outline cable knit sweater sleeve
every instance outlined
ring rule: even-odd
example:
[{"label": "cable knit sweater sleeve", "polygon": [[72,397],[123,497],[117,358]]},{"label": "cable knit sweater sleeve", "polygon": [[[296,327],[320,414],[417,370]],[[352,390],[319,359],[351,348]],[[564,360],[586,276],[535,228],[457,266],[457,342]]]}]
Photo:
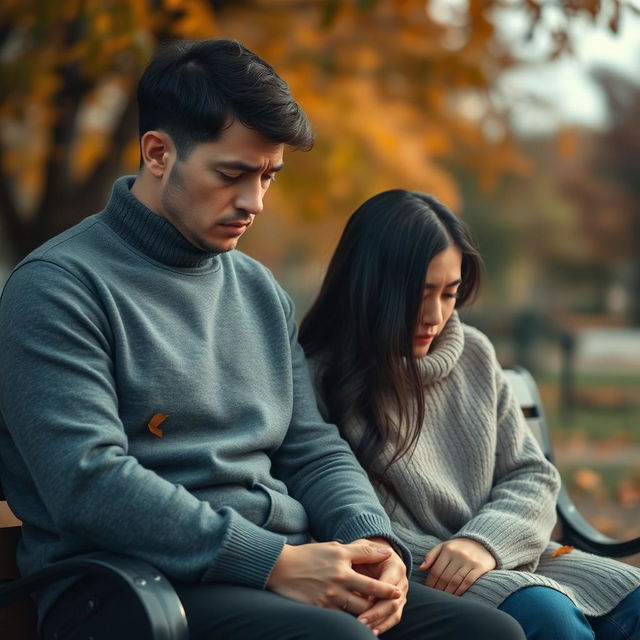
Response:
[{"label": "cable knit sweater sleeve", "polygon": [[495,394],[497,432],[493,488],[487,501],[480,511],[456,533],[454,537],[468,537],[485,545],[496,559],[498,569],[510,569],[535,570],[540,555],[549,543],[551,532],[555,523],[555,503],[560,484],[558,471],[544,457],[535,439],[528,428],[515,398],[497,361],[493,347],[484,335],[467,327],[466,341],[467,349],[477,365],[470,369],[473,374],[477,368],[489,367],[493,387],[490,392]]}]

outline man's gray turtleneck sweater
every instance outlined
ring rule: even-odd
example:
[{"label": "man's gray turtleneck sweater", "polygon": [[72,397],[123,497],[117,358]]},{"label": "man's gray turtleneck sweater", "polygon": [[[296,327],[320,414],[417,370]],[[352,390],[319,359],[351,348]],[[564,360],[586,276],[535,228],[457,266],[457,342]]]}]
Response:
[{"label": "man's gray turtleneck sweater", "polygon": [[292,303],[266,268],[236,250],[216,256],[193,247],[169,223],[143,206],[129,191],[133,178],[119,179],[107,208],[42,246],[15,268],[0,300],[0,478],[10,504],[24,524],[18,563],[25,575],[56,561],[101,548],[142,558],[174,578],[186,581],[221,581],[263,589],[284,544],[329,540],[349,542],[362,537],[383,536],[395,542],[387,517],[345,441],[318,414],[302,350],[298,345]]}]

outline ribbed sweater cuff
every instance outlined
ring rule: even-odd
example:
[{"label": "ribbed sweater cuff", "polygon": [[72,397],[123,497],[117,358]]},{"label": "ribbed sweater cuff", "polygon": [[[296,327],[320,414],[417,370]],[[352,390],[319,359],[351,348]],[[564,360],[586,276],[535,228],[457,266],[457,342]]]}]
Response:
[{"label": "ribbed sweater cuff", "polygon": [[286,538],[261,528],[239,517],[231,519],[220,549],[216,557],[215,565],[206,572],[203,577],[203,582],[222,582],[246,586],[258,589],[264,589],[275,564],[279,557],[286,542]]},{"label": "ribbed sweater cuff", "polygon": [[525,535],[521,529],[517,534],[511,526],[513,523],[502,523],[494,517],[488,518],[476,517],[455,534],[452,538],[466,537],[483,544],[496,560],[496,569],[512,568],[518,558],[524,557],[532,542],[531,536]]},{"label": "ribbed sweater cuff", "polygon": [[385,518],[369,513],[356,516],[343,524],[339,529],[335,538],[338,542],[349,543],[359,539],[366,538],[380,537],[384,538],[390,542],[400,554],[407,568],[407,573],[410,573],[412,565],[412,556],[408,549],[393,532]]}]

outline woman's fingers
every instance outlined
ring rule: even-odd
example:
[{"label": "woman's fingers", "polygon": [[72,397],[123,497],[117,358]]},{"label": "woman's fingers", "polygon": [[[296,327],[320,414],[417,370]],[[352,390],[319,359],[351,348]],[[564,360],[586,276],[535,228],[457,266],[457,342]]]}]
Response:
[{"label": "woman's fingers", "polygon": [[465,564],[458,564],[451,562],[445,571],[440,577],[435,586],[436,589],[450,593],[454,593],[462,583],[471,570],[473,566]]},{"label": "woman's fingers", "polygon": [[468,573],[458,586],[456,590],[451,593],[459,596],[466,592],[482,575],[484,575],[485,571],[477,569],[473,569]]},{"label": "woman's fingers", "polygon": [[444,543],[440,543],[431,549],[425,556],[424,560],[418,569],[422,570],[429,570],[430,568],[436,560],[442,549]]},{"label": "woman's fingers", "polygon": [[[461,595],[483,574],[495,568],[496,562],[490,552],[481,544],[473,540],[465,538],[457,538],[436,545],[437,555],[428,574],[426,585],[452,594]],[[421,568],[425,568],[429,554],[427,554]]]},{"label": "woman's fingers", "polygon": [[441,577],[444,573],[451,561],[450,555],[443,550],[438,556],[428,573],[426,585],[430,587],[437,588],[436,585],[440,580]]}]

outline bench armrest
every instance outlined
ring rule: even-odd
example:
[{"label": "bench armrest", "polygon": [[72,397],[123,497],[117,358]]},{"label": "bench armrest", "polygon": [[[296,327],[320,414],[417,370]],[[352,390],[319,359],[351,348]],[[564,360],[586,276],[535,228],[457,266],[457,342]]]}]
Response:
[{"label": "bench armrest", "polygon": [[625,557],[640,553],[640,537],[624,541],[617,540],[603,534],[597,530],[584,519],[563,487],[558,497],[557,510],[562,526],[562,543],[577,547],[582,550],[602,556],[615,557]]},{"label": "bench armrest", "polygon": [[[613,557],[623,557],[640,553],[640,537],[625,541],[620,541],[604,535],[587,522],[579,512],[564,487],[562,487],[557,502],[557,512],[562,528],[561,542],[597,555]],[[548,460],[554,461],[553,448],[542,403],[535,380],[525,368],[518,366],[505,369],[505,375],[518,401],[527,422]]]},{"label": "bench armrest", "polygon": [[153,640],[188,640],[189,636],[185,613],[181,603],[173,587],[159,571],[150,565],[137,559],[105,552],[97,552],[54,564],[32,575],[8,582],[0,582],[0,607],[4,606],[60,579],[91,574],[103,576],[107,579],[114,580],[130,595],[146,616],[150,631],[149,638]]}]

